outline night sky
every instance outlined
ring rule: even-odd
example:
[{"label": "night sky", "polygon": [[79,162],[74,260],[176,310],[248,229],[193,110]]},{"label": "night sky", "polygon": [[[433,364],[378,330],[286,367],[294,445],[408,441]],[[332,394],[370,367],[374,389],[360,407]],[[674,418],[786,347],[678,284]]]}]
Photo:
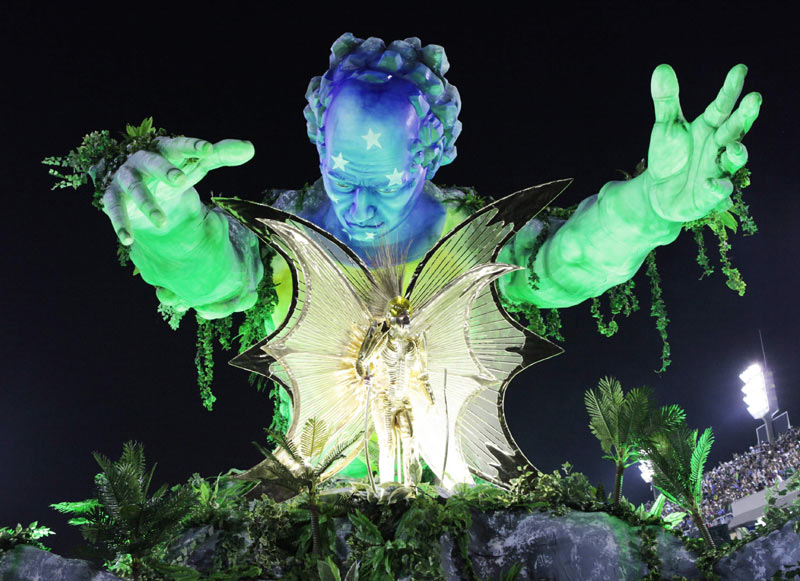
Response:
[{"label": "night sky", "polygon": [[[242,138],[254,142],[256,157],[243,167],[215,171],[197,187],[205,201],[211,193],[259,200],[264,188],[295,188],[318,178],[317,153],[305,136],[304,95],[309,78],[326,71],[330,44],[344,31],[391,40],[411,36],[445,47],[451,64],[448,80],[459,88],[463,103],[457,161],[438,172],[437,183],[475,186],[484,195],[499,197],[528,186],[568,176],[576,179],[560,202],[574,204],[633,167],[646,153],[653,116],[648,84],[654,66],[669,62],[678,73],[684,114],[691,120],[714,98],[729,68],[740,61],[750,66],[745,91],[760,90],[764,99],[761,115],[746,139],[753,185],[744,192],[760,231],[755,237],[734,237],[731,257],[749,286],[743,298],[727,288],[720,272],[701,281],[690,234],[657,253],[670,320],[671,367],[659,376],[661,342],[650,317],[648,279],[637,277],[641,307],[611,340],[598,334],[586,303],[562,312],[567,353],[526,370],[508,389],[506,414],[515,439],[539,469],[550,472],[566,461],[611,490],[614,469],[589,431],[583,393],[605,375],[617,376],[626,388],[651,385],[661,402],[682,405],[693,428],[713,426],[716,437],[709,468],[754,444],[756,425],[741,400],[739,372],[761,357],[760,328],[782,408],[800,422],[796,294],[798,254],[798,56],[796,36],[783,12],[754,12],[714,2],[707,11],[693,4],[646,3],[647,9],[583,5],[505,15],[465,14],[454,4],[431,12],[421,4],[398,9],[393,19],[347,5],[330,5],[330,14],[299,2],[292,17],[272,11],[204,11],[199,5],[167,8],[137,4],[116,16],[80,8],[4,7],[0,17],[0,43],[5,43],[2,124],[3,223],[0,262],[2,305],[0,411],[0,527],[37,520],[58,532],[46,542],[62,555],[81,542],[79,532],[48,504],[91,497],[95,450],[117,459],[126,440],[143,441],[148,462],[158,462],[153,484],[184,482],[194,471],[206,476],[254,465],[262,458],[250,441],[261,441],[273,409],[267,397],[248,385],[247,373],[227,366],[224,352],[217,359],[214,412],[203,409],[195,382],[195,325],[189,316],[175,333],[162,321],[153,289],[116,263],[114,234],[106,217],[90,206],[90,191],[49,190],[53,183],[40,159],[67,153],[89,130],[118,129],[150,115],[168,131],[207,139]],[[651,496],[635,467],[627,471],[623,493],[637,503]],[[713,237],[707,236],[711,259],[716,259]]]}]

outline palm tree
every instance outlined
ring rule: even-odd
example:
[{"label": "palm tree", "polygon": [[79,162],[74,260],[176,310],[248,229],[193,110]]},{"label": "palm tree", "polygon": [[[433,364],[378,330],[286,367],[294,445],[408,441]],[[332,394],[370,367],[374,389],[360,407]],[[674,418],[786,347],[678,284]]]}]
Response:
[{"label": "palm tree", "polygon": [[103,471],[95,477],[97,504],[89,507],[89,511],[83,513],[81,531],[85,539],[98,548],[105,558],[115,558],[121,554],[130,554],[132,558],[132,573],[135,581],[140,580],[142,560],[150,555],[156,546],[172,537],[192,509],[193,499],[192,491],[183,486],[168,492],[167,484],[162,485],[151,497],[147,496],[156,465],[146,472],[143,448],[141,443],[129,441],[124,444],[122,455],[118,461],[113,462],[96,451],[92,454]]},{"label": "palm tree", "polygon": [[323,475],[333,464],[344,456],[346,451],[363,435],[359,433],[349,440],[336,445],[322,458],[322,454],[326,447],[330,435],[324,421],[311,417],[303,427],[299,448],[283,434],[269,429],[264,429],[270,437],[289,458],[288,462],[279,459],[275,452],[265,449],[257,443],[252,442],[270,462],[260,474],[260,479],[271,481],[298,494],[305,492],[312,525],[312,552],[317,557],[321,557],[318,488]]},{"label": "palm tree", "polygon": [[711,547],[715,546],[701,515],[700,506],[702,499],[702,481],[705,464],[714,441],[712,429],[708,427],[698,439],[698,430],[691,430],[684,424],[678,428],[667,432],[656,433],[643,443],[644,454],[654,467],[653,484],[670,501],[688,512],[707,544]]},{"label": "palm tree", "polygon": [[640,457],[641,442],[653,434],[676,427],[685,419],[685,412],[677,405],[659,407],[649,388],[636,388],[624,394],[619,380],[607,377],[599,380],[597,392],[590,388],[585,394],[585,404],[590,417],[590,430],[599,439],[606,458],[615,462],[616,468],[613,504],[618,505],[620,497],[624,470],[638,461]]}]

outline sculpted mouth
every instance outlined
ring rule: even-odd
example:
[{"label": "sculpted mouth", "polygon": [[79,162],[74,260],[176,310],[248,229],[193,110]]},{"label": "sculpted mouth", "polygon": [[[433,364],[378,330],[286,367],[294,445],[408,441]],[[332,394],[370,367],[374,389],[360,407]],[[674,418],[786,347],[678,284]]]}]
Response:
[{"label": "sculpted mouth", "polygon": [[376,230],[380,228],[384,225],[384,221],[378,224],[355,224],[347,221],[348,228],[355,229],[372,229]]}]

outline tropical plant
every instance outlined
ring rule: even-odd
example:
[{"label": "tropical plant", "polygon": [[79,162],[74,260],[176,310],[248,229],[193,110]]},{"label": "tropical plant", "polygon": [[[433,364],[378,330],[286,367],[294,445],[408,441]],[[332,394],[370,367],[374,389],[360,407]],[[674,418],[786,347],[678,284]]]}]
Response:
[{"label": "tropical plant", "polygon": [[8,528],[0,527],[0,558],[6,552],[11,550],[16,546],[21,544],[34,546],[43,550],[50,550],[39,541],[39,539],[56,533],[44,526],[38,526],[38,521],[34,521],[24,528],[19,522],[14,529]]},{"label": "tropical plant", "polygon": [[[317,557],[321,557],[320,538],[320,521],[319,486],[326,471],[337,461],[342,458],[347,450],[362,437],[361,433],[357,434],[349,440],[336,444],[323,456],[330,434],[325,422],[316,418],[310,418],[303,427],[299,448],[283,434],[266,428],[267,435],[279,446],[275,453],[254,442],[253,443],[270,462],[266,468],[264,480],[271,481],[298,494],[302,493],[306,494],[306,502],[310,515],[312,530],[312,552]],[[288,457],[288,461],[281,460],[278,455],[278,451],[283,451]]]},{"label": "tropical plant", "polygon": [[69,522],[81,525],[82,536],[93,545],[101,557],[111,560],[118,560],[121,555],[131,555],[131,572],[135,581],[141,578],[143,560],[149,558],[156,547],[169,540],[192,509],[193,499],[191,489],[179,485],[168,490],[166,483],[148,498],[149,490],[156,464],[147,472],[142,444],[130,441],[124,444],[122,455],[118,461],[112,461],[97,452],[92,454],[103,471],[95,477],[97,499],[72,503],[60,503],[52,506],[62,512],[72,512],[81,516]]},{"label": "tropical plant", "polygon": [[[320,581],[342,581],[341,573],[331,557],[329,556],[324,560],[321,559],[317,561],[317,570]],[[344,581],[359,581],[358,562],[354,562],[345,574]]]},{"label": "tropical plant", "polygon": [[687,511],[709,547],[715,546],[700,511],[700,506],[702,499],[702,482],[705,464],[714,440],[711,428],[707,428],[698,439],[698,430],[690,430],[685,424],[673,430],[655,433],[643,443],[643,451],[654,470],[653,484],[669,501]]},{"label": "tropical plant", "polygon": [[658,497],[649,509],[643,504],[641,504],[633,510],[633,514],[637,517],[642,520],[652,517],[661,518],[664,523],[664,527],[669,530],[674,529],[688,514],[684,512],[674,512],[664,515],[662,513],[666,500],[666,496],[662,493]]},{"label": "tropical plant", "polygon": [[222,527],[224,522],[233,517],[239,510],[247,492],[253,488],[253,483],[238,480],[234,477],[243,472],[232,468],[228,473],[218,475],[212,483],[194,472],[188,483],[194,494],[196,504],[186,523],[190,526],[210,524],[218,528]]},{"label": "tropical plant", "polygon": [[589,429],[599,439],[606,458],[614,461],[616,466],[614,490],[612,500],[614,505],[619,504],[624,470],[640,460],[641,441],[660,431],[673,429],[685,420],[685,412],[677,405],[659,407],[650,389],[645,387],[633,389],[625,394],[618,379],[607,377],[599,381],[597,391],[590,389],[585,393],[585,404],[590,417]]}]

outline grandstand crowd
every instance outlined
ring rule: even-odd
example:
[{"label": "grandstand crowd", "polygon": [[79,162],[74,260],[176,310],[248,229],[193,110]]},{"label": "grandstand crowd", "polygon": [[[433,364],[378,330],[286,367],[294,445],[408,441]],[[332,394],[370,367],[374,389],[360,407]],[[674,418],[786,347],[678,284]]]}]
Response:
[{"label": "grandstand crowd", "polygon": [[[706,524],[710,527],[730,522],[732,515],[731,505],[734,501],[774,485],[778,481],[787,479],[800,465],[800,427],[793,427],[778,436],[772,443],[762,443],[752,447],[743,454],[735,454],[731,460],[722,463],[705,473],[702,484],[703,497],[701,507]],[[689,518],[685,518],[679,527],[688,534],[698,535],[696,528]],[[667,502],[661,514],[683,510]]]}]

